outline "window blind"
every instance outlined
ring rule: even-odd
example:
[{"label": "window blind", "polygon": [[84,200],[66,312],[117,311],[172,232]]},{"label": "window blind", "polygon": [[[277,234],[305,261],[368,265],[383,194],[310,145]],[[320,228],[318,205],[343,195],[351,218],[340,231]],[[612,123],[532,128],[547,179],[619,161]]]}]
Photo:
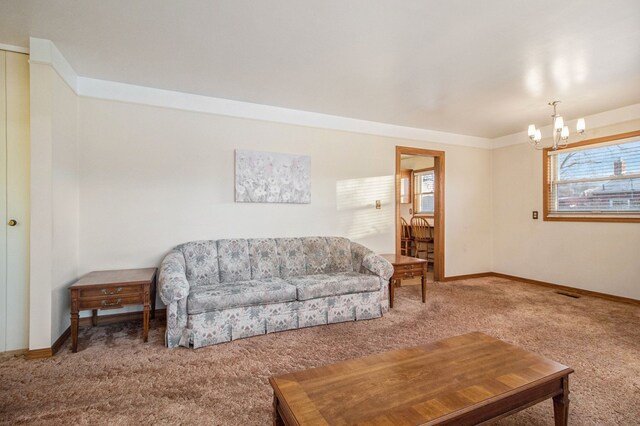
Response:
[{"label": "window blind", "polygon": [[610,143],[589,145],[548,152],[548,215],[636,216],[640,215],[640,136]]}]

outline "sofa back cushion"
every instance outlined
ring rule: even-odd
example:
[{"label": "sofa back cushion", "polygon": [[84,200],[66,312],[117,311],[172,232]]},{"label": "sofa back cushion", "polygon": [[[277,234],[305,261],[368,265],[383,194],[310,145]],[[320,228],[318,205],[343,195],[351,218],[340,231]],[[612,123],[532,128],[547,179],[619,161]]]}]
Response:
[{"label": "sofa back cushion", "polygon": [[248,242],[249,253],[251,268],[251,279],[255,280],[280,277],[280,264],[275,239],[249,239]]},{"label": "sofa back cushion", "polygon": [[290,277],[303,275],[306,274],[304,249],[302,239],[298,238],[277,238],[275,240],[280,267],[280,277],[284,279]]},{"label": "sofa back cushion", "polygon": [[308,237],[304,238],[247,239],[224,239],[216,241],[195,241],[182,244],[177,247],[185,256],[185,273],[190,286],[194,288],[224,283],[274,278],[282,278],[329,273],[336,273],[354,271],[354,259],[352,259],[351,244],[349,239],[338,237]]},{"label": "sofa back cushion", "polygon": [[179,245],[177,249],[181,251],[185,259],[185,274],[190,286],[195,288],[220,283],[218,263],[218,254],[216,241],[194,241]]},{"label": "sofa back cushion", "polygon": [[222,239],[217,242],[220,277],[220,283],[226,283],[251,280],[251,267],[248,241],[245,239]]},{"label": "sofa back cushion", "polygon": [[321,274],[330,272],[330,268],[329,247],[325,237],[306,237],[302,239],[305,258],[305,269],[307,275]]},{"label": "sofa back cushion", "polygon": [[349,272],[353,271],[353,266],[351,250],[351,243],[349,239],[341,237],[326,237],[327,244],[329,252],[329,272],[333,273],[344,272]]}]

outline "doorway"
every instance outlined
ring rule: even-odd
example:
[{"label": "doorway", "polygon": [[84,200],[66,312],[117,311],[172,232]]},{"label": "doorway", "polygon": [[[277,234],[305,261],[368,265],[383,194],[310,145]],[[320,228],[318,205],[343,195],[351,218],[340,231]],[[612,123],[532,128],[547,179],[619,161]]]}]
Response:
[{"label": "doorway", "polygon": [[396,146],[396,183],[395,187],[396,213],[396,254],[407,253],[407,247],[403,245],[402,230],[402,219],[410,225],[411,219],[417,218],[428,223],[432,233],[432,249],[409,250],[409,255],[416,255],[421,258],[423,253],[430,261],[429,267],[433,269],[433,281],[441,281],[444,277],[444,188],[445,152],[411,147]]}]

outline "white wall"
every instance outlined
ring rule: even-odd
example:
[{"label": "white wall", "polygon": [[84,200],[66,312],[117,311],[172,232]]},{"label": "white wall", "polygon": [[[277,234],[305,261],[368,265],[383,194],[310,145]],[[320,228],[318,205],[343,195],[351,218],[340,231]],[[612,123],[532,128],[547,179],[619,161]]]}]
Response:
[{"label": "white wall", "polygon": [[[491,152],[486,147],[489,141],[468,137],[235,102],[80,78],[50,41],[31,38],[32,212],[30,318],[29,349],[49,348],[69,325],[68,284],[90,270],[157,265],[169,248],[188,240],[230,237],[344,235],[383,253],[394,251],[394,201],[395,145],[406,145],[447,151],[447,171],[446,202],[476,213],[472,215],[446,214],[446,275],[484,271],[491,267],[491,254],[483,249],[491,233],[491,204],[478,205],[470,194],[491,184]],[[263,204],[238,204],[233,201],[233,150],[240,148],[312,155],[312,203],[307,205]],[[267,121],[226,115],[263,115]],[[425,142],[429,134],[449,144]],[[373,208],[376,199],[382,200],[382,210]],[[415,139],[400,139],[398,135],[415,135]],[[472,229],[472,234],[461,234],[460,229]],[[121,100],[104,100],[115,95]],[[102,99],[89,97],[91,92]],[[158,106],[142,105],[137,101]]]},{"label": "white wall", "polygon": [[30,66],[31,92],[31,214],[30,318],[29,349],[49,348],[69,325],[69,301],[67,285],[77,278],[78,239],[78,207],[77,120],[77,97],[51,66],[32,62]]},{"label": "white wall", "polygon": [[[542,221],[542,153],[523,143],[493,150],[493,218],[494,224],[493,271],[521,277],[631,298],[640,299],[640,263],[637,258],[640,247],[640,226],[636,223],[559,222]],[[587,131],[587,138],[600,137],[640,129],[640,119]],[[540,219],[532,220],[532,210],[540,211]]]},{"label": "white wall", "polygon": [[[415,146],[446,151],[446,202],[448,206],[446,217],[446,276],[485,271],[491,268],[491,255],[486,246],[491,237],[491,203],[486,200],[486,189],[491,187],[491,150],[428,143],[207,114],[80,97],[80,245],[79,274],[98,269],[155,266],[174,245],[190,240],[232,237],[268,237],[318,235],[341,235],[354,239],[379,252],[393,252],[395,244],[393,190],[396,145]],[[234,203],[234,149],[250,149],[311,155],[312,159],[312,203],[307,205]],[[375,199],[382,199],[382,210],[375,210]]]},{"label": "white wall", "polygon": [[68,286],[78,278],[79,230],[79,196],[78,131],[78,97],[64,81],[57,75],[53,80],[53,124],[52,128],[53,144],[52,169],[53,216],[52,295],[52,322],[51,327],[52,341],[61,335],[70,324],[70,303]]},{"label": "white wall", "polygon": [[53,80],[56,76],[54,71],[48,66],[30,63],[30,99],[31,115],[30,120],[31,132],[31,176],[30,261],[30,298],[29,349],[47,348],[51,346],[51,327],[52,237],[53,210],[52,195],[52,116]]}]

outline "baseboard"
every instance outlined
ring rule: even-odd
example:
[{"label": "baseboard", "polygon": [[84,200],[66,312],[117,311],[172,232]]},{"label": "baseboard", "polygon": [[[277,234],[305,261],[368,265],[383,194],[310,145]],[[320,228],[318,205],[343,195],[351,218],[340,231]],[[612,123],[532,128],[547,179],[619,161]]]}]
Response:
[{"label": "baseboard", "polygon": [[455,281],[468,279],[477,278],[489,277],[494,276],[494,273],[490,272],[484,272],[482,273],[478,273],[461,275],[444,277],[441,281],[442,282]]},{"label": "baseboard", "polygon": [[45,348],[32,350],[28,350],[25,356],[28,360],[47,358],[54,356],[63,345],[70,336],[71,332],[71,328],[69,326],[58,338],[50,348]]},{"label": "baseboard", "polygon": [[70,325],[54,343],[51,348],[52,353],[51,356],[55,355],[63,345],[70,336],[71,334],[71,328]]},{"label": "baseboard", "polygon": [[53,352],[51,347],[47,348],[45,348],[32,350],[28,350],[26,354],[25,353],[25,358],[29,360],[41,359],[45,358],[49,358],[53,356]]},{"label": "baseboard", "polygon": [[[71,335],[71,329],[69,326],[58,338],[50,348],[45,348],[30,350],[26,351],[25,357],[30,360],[37,359],[49,358],[54,356],[64,344]],[[121,322],[137,320],[143,320],[143,311],[132,312],[108,315],[97,316],[97,326],[106,325]],[[158,319],[162,320],[166,318],[166,309],[157,309],[155,312],[155,319],[158,320]],[[79,323],[80,326],[92,326],[92,317],[83,317],[85,318],[80,318]]]},{"label": "baseboard", "polygon": [[612,301],[640,306],[640,300],[588,290],[541,281],[517,276],[493,272],[485,272],[479,273],[462,275],[445,277],[441,282],[445,282],[486,277],[493,277],[506,279],[519,282],[552,288],[558,290],[565,291],[587,296],[595,297]]},{"label": "baseboard", "polygon": [[526,278],[500,273],[492,273],[492,276],[530,284],[552,288],[558,290],[570,292],[577,294],[600,298],[612,301],[630,304],[640,306],[640,300],[614,295],[588,290],[567,286]]}]

